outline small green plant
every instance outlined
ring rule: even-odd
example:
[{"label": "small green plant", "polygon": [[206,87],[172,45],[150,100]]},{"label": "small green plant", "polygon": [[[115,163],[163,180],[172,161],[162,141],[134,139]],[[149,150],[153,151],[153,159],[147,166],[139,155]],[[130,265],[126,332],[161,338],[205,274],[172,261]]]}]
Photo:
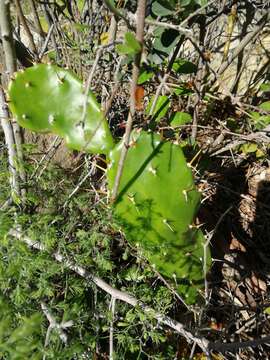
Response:
[{"label": "small green plant", "polygon": [[[200,194],[196,191],[191,171],[179,146],[162,139],[159,135],[149,132],[135,130],[132,134],[132,141],[123,170],[118,196],[114,204],[114,211],[126,234],[129,241],[139,246],[146,258],[163,274],[175,280],[181,294],[189,298],[190,303],[195,301],[196,288],[201,285],[203,280],[202,261],[204,254],[203,243],[204,239],[201,231],[192,225],[193,220],[200,201]],[[51,131],[63,137],[70,148],[89,152],[106,154],[109,163],[107,172],[109,189],[112,190],[118,166],[118,162],[121,150],[124,145],[122,141],[115,146],[107,123],[94,96],[91,92],[85,94],[81,82],[71,73],[54,65],[40,64],[16,74],[15,78],[9,86],[10,108],[21,126],[36,131]]]}]

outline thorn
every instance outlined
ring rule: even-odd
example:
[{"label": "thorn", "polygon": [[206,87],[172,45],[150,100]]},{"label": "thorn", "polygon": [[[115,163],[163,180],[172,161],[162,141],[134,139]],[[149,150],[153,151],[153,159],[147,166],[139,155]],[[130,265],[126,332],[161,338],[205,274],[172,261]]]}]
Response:
[{"label": "thorn", "polygon": [[65,74],[59,75],[57,74],[58,81],[62,84],[64,83],[65,79]]},{"label": "thorn", "polygon": [[135,208],[138,213],[139,215],[140,213],[140,212],[137,206],[135,199],[135,194],[128,194],[127,196],[128,198],[135,207]]},{"label": "thorn", "polygon": [[129,144],[128,148],[129,146],[129,148],[134,147],[136,147],[137,143],[137,141],[136,140],[132,140]]},{"label": "thorn", "polygon": [[26,114],[22,114],[22,118],[23,120],[27,120],[27,118],[28,118]]},{"label": "thorn", "polygon": [[30,82],[26,82],[25,84],[25,88],[29,88],[31,85],[31,83]]},{"label": "thorn", "polygon": [[48,122],[52,125],[55,120],[54,115],[52,114],[50,114],[48,118]]},{"label": "thorn", "polygon": [[188,199],[187,192],[188,191],[184,190],[182,192],[185,198],[185,201],[188,202]]},{"label": "thorn", "polygon": [[135,205],[136,205],[135,199],[135,195],[133,194],[128,194],[127,196],[130,201]]},{"label": "thorn", "polygon": [[155,177],[157,174],[157,170],[150,165],[149,169],[148,169],[150,173],[152,173]]},{"label": "thorn", "polygon": [[188,193],[194,190],[194,188],[192,185],[190,188],[182,190],[182,192],[185,198],[185,201],[188,202]]},{"label": "thorn", "polygon": [[168,220],[167,219],[163,219],[163,223],[173,232],[175,232],[168,222]]}]

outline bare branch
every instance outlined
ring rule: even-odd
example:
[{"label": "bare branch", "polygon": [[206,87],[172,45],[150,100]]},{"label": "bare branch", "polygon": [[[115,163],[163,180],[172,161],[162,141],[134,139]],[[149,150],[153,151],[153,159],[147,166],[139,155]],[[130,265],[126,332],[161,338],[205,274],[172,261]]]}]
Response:
[{"label": "bare branch", "polygon": [[110,306],[111,314],[112,318],[110,322],[109,339],[109,360],[113,360],[113,342],[114,324],[115,308],[115,304],[116,300],[113,296],[111,299]]},{"label": "bare branch", "polygon": [[135,96],[138,77],[139,75],[141,56],[142,52],[144,36],[145,13],[146,9],[146,0],[139,0],[137,10],[137,17],[136,38],[141,45],[141,50],[136,54],[133,66],[132,79],[130,90],[130,109],[126,126],[126,130],[124,136],[124,145],[121,152],[116,176],[112,193],[112,198],[113,202],[116,198],[123,170],[124,164],[126,158],[129,145],[131,132],[134,118],[135,114],[136,96]]},{"label": "bare branch", "polygon": [[37,50],[36,46],[34,42],[33,36],[30,30],[25,17],[22,10],[21,3],[19,0],[15,0],[16,7],[18,15],[26,33],[29,40],[31,51],[37,56],[38,53]]},{"label": "bare branch", "polygon": [[[10,12],[10,1],[4,0],[0,0],[0,25],[6,65],[6,70],[10,78],[13,73],[17,70],[17,66],[13,40],[12,31]],[[19,165],[19,175],[22,182],[26,183],[26,176],[25,171],[23,167],[23,162],[22,139],[21,130],[17,122],[12,123],[13,136],[15,141],[17,153],[16,154]],[[24,197],[25,192],[24,189],[19,190],[20,184],[18,184],[18,188],[19,192]],[[6,119],[9,118],[9,113],[6,108]],[[10,143],[11,135],[11,133],[6,141]]]},{"label": "bare branch", "polygon": [[20,193],[19,183],[18,182],[18,174],[17,174],[15,161],[16,157],[16,152],[14,136],[13,132],[12,125],[9,119],[9,114],[7,106],[5,99],[4,92],[0,86],[0,111],[1,125],[3,129],[5,137],[5,141],[7,146],[8,152],[8,160],[10,176],[10,183],[12,194],[18,197]]},{"label": "bare branch", "polygon": [[222,63],[218,71],[218,76],[219,76],[225,72],[225,71],[236,57],[241,53],[246,46],[258,36],[259,32],[263,29],[265,25],[270,19],[270,12],[265,12],[261,18],[258,22],[254,27],[252,31],[246,35],[240,43],[235,49],[232,54],[228,57],[226,61]]},{"label": "bare branch", "polygon": [[2,0],[0,0],[0,26],[1,30],[3,47],[5,56],[6,68],[7,72],[10,77],[16,70],[16,59],[15,50],[13,42],[11,23],[10,10],[10,1]]}]

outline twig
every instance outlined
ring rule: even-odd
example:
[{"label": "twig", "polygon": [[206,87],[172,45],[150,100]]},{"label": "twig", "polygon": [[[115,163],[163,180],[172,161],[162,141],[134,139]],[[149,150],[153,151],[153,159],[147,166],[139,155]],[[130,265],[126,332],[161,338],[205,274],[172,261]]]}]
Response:
[{"label": "twig", "polygon": [[[73,321],[72,320],[65,322],[57,323],[57,322],[54,317],[50,312],[45,303],[41,302],[41,306],[42,310],[46,317],[49,322],[49,326],[46,333],[45,341],[44,345],[45,349],[49,344],[49,340],[50,336],[52,330],[55,329],[58,331],[60,339],[62,340],[64,344],[67,344],[67,336],[63,329],[74,326],[73,325]],[[45,360],[47,355],[43,355],[43,360]]]},{"label": "twig", "polygon": [[[99,48],[97,51],[95,59],[88,77],[85,85],[83,109],[81,121],[83,125],[84,124],[86,116],[87,110],[87,105],[90,88],[96,69],[101,56],[102,55],[104,50],[109,48],[115,45],[114,41],[113,43],[107,44],[99,47]],[[103,118],[102,122],[104,120]]]},{"label": "twig", "polygon": [[104,0],[104,2],[108,9],[115,15],[116,19],[120,18],[120,19],[124,20],[126,24],[129,29],[133,30],[133,26],[131,24],[129,19],[127,15],[126,15],[121,11],[114,6],[112,1],[108,0]]},{"label": "twig", "polygon": [[30,30],[25,17],[22,10],[20,0],[15,0],[16,7],[18,15],[26,33],[29,41],[31,51],[37,56],[38,54],[36,46],[34,42],[33,36]]},{"label": "twig", "polygon": [[41,50],[39,55],[39,59],[42,59],[44,55],[48,45],[50,38],[51,38],[54,27],[54,23],[52,23],[50,27],[47,35],[43,46]]},{"label": "twig", "polygon": [[[129,304],[134,307],[140,307],[145,313],[149,313],[159,322],[163,324],[168,326],[187,339],[188,342],[194,342],[200,347],[203,352],[209,353],[208,349],[210,344],[208,340],[202,337],[198,337],[194,335],[188,330],[186,330],[183,324],[171,318],[156,311],[152,308],[141,302],[133,296],[125,292],[119,290],[112,287],[108,284],[102,279],[89,272],[85,269],[72,261],[58,252],[51,254],[51,255],[55,260],[64,265],[68,269],[73,271],[85,279],[94,283],[98,287],[104,291],[112,296],[115,300],[119,300]],[[9,235],[25,243],[31,248],[36,249],[40,251],[46,251],[46,247],[42,244],[40,242],[34,241],[30,238],[22,234],[21,231],[14,229],[9,230]]]},{"label": "twig", "polygon": [[242,349],[250,347],[257,347],[258,345],[265,344],[270,344],[270,336],[264,336],[264,337],[257,339],[241,342],[230,343],[226,344],[222,343],[212,343],[211,345],[211,349],[217,351],[224,353],[224,352],[229,351],[237,351],[240,349]]},{"label": "twig", "polygon": [[[6,70],[10,78],[16,70],[17,66],[14,45],[12,33],[11,18],[10,13],[10,1],[6,0],[0,0],[0,25],[2,37],[3,48],[4,50]],[[16,147],[16,157],[19,164],[19,176],[21,181],[25,184],[26,182],[26,174],[23,165],[22,136],[20,127],[15,120],[12,124],[13,136],[15,141]],[[25,189],[21,189],[21,184],[18,183],[19,194],[20,193],[22,197],[22,201],[26,200],[25,199]],[[8,110],[6,110],[6,118],[10,118]],[[11,138],[11,135],[8,137]]]},{"label": "twig", "polygon": [[193,35],[193,31],[183,27],[184,26],[178,25],[174,25],[169,23],[163,22],[158,21],[149,19],[145,19],[145,23],[148,25],[152,25],[160,27],[162,27],[175,30],[187,36],[191,36]]},{"label": "twig", "polygon": [[270,17],[270,12],[265,11],[261,18],[254,27],[252,31],[246,35],[240,43],[234,50],[230,56],[228,57],[226,61],[222,63],[218,71],[218,76],[219,76],[225,72],[225,71],[236,57],[240,54],[247,45],[249,42],[254,41],[255,37],[257,37],[260,31],[264,28],[265,24],[269,21]]},{"label": "twig", "polygon": [[34,0],[30,0],[30,4],[32,11],[35,25],[36,29],[41,37],[44,39],[45,37],[45,35],[42,28],[40,20],[38,14],[36,5]]},{"label": "twig", "polygon": [[204,245],[204,262],[203,267],[205,282],[205,299],[207,304],[209,298],[208,294],[208,290],[207,273],[208,269],[207,268],[207,249],[209,246],[209,245],[219,226],[225,217],[231,210],[233,207],[234,206],[230,206],[220,217],[217,222],[214,229],[213,230],[209,235],[207,240]]},{"label": "twig", "polygon": [[203,6],[199,7],[197,10],[192,13],[180,23],[180,27],[181,25],[182,27],[186,25],[193,17],[200,14],[209,6],[216,2],[216,0],[211,0],[213,1],[207,1],[207,3]]},{"label": "twig", "polygon": [[270,131],[266,129],[261,129],[263,130],[247,135],[241,135],[239,136],[243,139],[239,140],[236,140],[223,147],[223,148],[216,151],[210,155],[212,157],[228,151],[231,150],[236,147],[249,141],[252,142],[256,142],[260,144],[263,143],[269,144],[270,142],[270,137],[266,134]]},{"label": "twig", "polygon": [[154,111],[160,94],[164,85],[165,85],[168,78],[174,62],[177,56],[180,49],[181,45],[183,41],[183,36],[182,36],[173,50],[170,57],[169,63],[167,67],[166,71],[162,79],[161,80],[156,92],[149,112],[149,116],[152,116]]},{"label": "twig", "polygon": [[[51,161],[50,160],[53,156],[58,147],[60,146],[61,142],[57,144],[56,144],[59,138],[60,137],[56,136],[50,145],[48,149],[44,155],[42,157],[38,163],[36,167],[31,175],[29,180],[32,180],[36,175],[42,163],[48,158],[47,162]],[[44,166],[37,177],[39,179],[42,173],[43,173],[45,169]],[[52,151],[52,154],[49,153]]]},{"label": "twig", "polygon": [[115,304],[116,300],[112,295],[110,305],[111,317],[112,317],[110,322],[109,337],[109,360],[113,360],[113,342],[114,324],[115,308]]},{"label": "twig", "polygon": [[[51,15],[50,10],[49,3],[44,3],[43,5],[45,17],[47,23],[50,29],[54,24],[53,30],[55,29],[55,25]],[[56,62],[58,62],[60,58],[59,46],[58,48],[57,43],[55,35],[54,36],[54,31],[52,31],[51,36],[52,41],[54,49],[55,49],[56,55]]]},{"label": "twig", "polygon": [[13,42],[11,22],[10,11],[10,2],[5,0],[0,0],[0,26],[2,37],[3,48],[5,56],[6,68],[7,73],[8,71],[8,76],[11,76],[16,70],[16,57],[15,50]]},{"label": "twig", "polygon": [[17,198],[20,194],[20,190],[18,180],[18,175],[16,169],[16,165],[15,161],[16,157],[16,152],[14,136],[12,126],[9,120],[9,115],[3,91],[0,86],[0,111],[1,125],[3,129],[5,137],[5,141],[7,146],[8,152],[8,159],[10,178],[10,183],[12,195],[12,198],[14,194]]},{"label": "twig", "polygon": [[70,200],[76,193],[80,188],[83,183],[92,175],[94,170],[95,170],[96,165],[95,161],[91,169],[87,173],[79,182],[73,190],[69,195],[63,206],[63,208],[65,208]]},{"label": "twig", "polygon": [[137,18],[136,37],[137,41],[141,44],[141,49],[135,56],[134,65],[133,63],[132,80],[130,90],[130,109],[126,126],[124,137],[124,145],[121,152],[114,184],[112,194],[112,198],[113,202],[116,198],[124,166],[124,163],[127,155],[134,116],[135,116],[136,98],[136,90],[137,82],[139,74],[141,57],[143,45],[144,35],[145,14],[146,8],[146,0],[139,0],[137,10]]},{"label": "twig", "polygon": [[[104,107],[102,119],[101,119],[96,127],[93,131],[90,137],[82,150],[84,150],[92,140],[96,134],[103,122],[106,121],[106,116],[107,116],[111,106],[113,100],[115,95],[118,90],[120,83],[117,77],[120,68],[121,62],[122,61],[120,61],[116,71],[116,83],[112,92],[111,96],[108,101],[105,105]],[[84,125],[87,109],[87,104],[88,96],[90,89],[90,87],[94,73],[95,70],[98,63],[98,61],[101,55],[101,53],[96,55],[96,57],[95,61],[93,65],[85,86],[85,96],[83,106],[83,111],[81,119],[81,121]],[[100,50],[103,50],[115,44],[109,44],[101,47]]]}]

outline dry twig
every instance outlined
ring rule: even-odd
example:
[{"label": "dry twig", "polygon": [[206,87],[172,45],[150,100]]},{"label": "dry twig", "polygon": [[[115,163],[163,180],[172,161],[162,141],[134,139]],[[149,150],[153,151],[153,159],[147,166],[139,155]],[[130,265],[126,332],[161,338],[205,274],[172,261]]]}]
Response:
[{"label": "dry twig", "polygon": [[112,198],[113,202],[116,199],[119,186],[128,149],[130,140],[130,136],[132,128],[134,116],[135,116],[136,98],[136,90],[137,82],[139,74],[141,57],[143,45],[144,35],[145,14],[146,8],[146,0],[138,0],[137,16],[136,39],[141,45],[141,49],[135,56],[134,65],[133,63],[132,80],[130,90],[130,109],[126,126],[126,130],[124,136],[124,145],[121,152],[116,175],[113,189],[112,194]]}]

